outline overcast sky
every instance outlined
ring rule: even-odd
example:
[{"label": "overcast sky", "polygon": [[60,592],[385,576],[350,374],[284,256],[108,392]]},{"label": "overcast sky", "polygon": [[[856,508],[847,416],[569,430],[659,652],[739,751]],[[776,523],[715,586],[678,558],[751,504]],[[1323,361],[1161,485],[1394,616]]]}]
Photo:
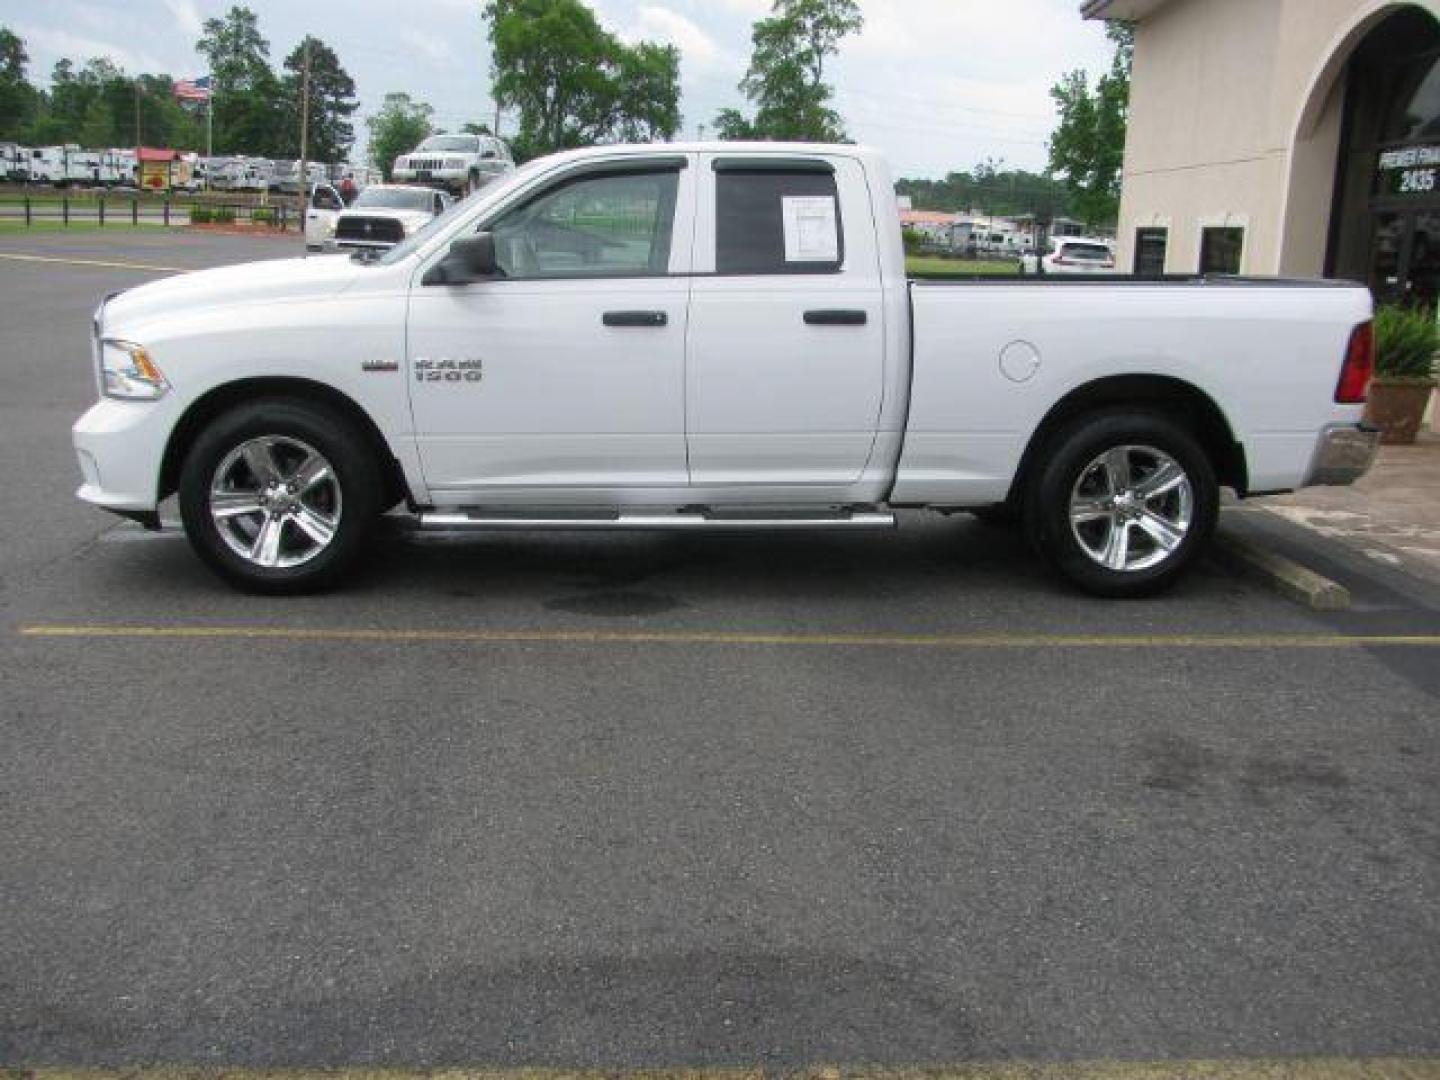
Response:
[{"label": "overcast sky", "polygon": [[[1027,168],[1041,168],[1054,113],[1047,89],[1061,72],[1078,66],[1103,72],[1110,52],[1101,27],[1079,19],[1079,0],[861,0],[867,24],[860,35],[845,40],[831,80],[852,138],[886,150],[899,175],[939,176],[994,156]],[[331,45],[356,81],[362,105],[357,121],[376,107],[387,91],[401,90],[434,106],[438,126],[454,129],[467,120],[492,120],[482,0],[339,0],[329,3],[251,0],[276,65],[308,31]],[[34,80],[46,80],[56,59],[108,55],[130,72],[159,71],[180,77],[204,74],[194,46],[202,21],[229,8],[228,0],[0,0],[0,20],[26,40]],[[744,104],[736,87],[748,60],[750,24],[769,10],[770,0],[590,0],[602,23],[625,38],[671,42],[681,50],[683,134],[693,137],[723,106]],[[356,123],[363,144],[364,122]]]}]

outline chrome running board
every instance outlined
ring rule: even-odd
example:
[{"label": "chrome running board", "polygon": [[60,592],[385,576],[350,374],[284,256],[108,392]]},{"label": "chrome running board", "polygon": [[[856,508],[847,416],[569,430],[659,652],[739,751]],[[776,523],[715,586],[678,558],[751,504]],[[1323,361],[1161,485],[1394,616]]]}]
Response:
[{"label": "chrome running board", "polygon": [[892,529],[896,523],[894,515],[888,512],[860,511],[814,516],[755,516],[732,514],[619,512],[610,516],[551,516],[528,513],[524,516],[498,515],[489,511],[446,510],[420,513],[418,526],[425,531],[502,530],[650,530],[705,531],[855,529]]}]

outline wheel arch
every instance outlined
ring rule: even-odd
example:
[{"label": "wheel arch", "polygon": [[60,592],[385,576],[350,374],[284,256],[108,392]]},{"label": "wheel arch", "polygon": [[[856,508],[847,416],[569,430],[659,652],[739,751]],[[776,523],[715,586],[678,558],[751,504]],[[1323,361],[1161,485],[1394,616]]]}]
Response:
[{"label": "wheel arch", "polygon": [[1223,411],[1209,394],[1181,378],[1159,375],[1120,375],[1101,378],[1079,386],[1064,396],[1047,412],[1026,446],[1007,498],[1007,504],[1017,505],[1043,458],[1046,445],[1065,424],[1087,413],[1118,407],[1157,411],[1183,424],[1198,438],[1208,455],[1221,485],[1230,487],[1243,497],[1248,487],[1248,466],[1244,449]]},{"label": "wheel arch", "polygon": [[262,398],[286,398],[318,404],[334,410],[351,422],[370,447],[386,481],[385,508],[410,498],[402,467],[391,451],[386,439],[370,415],[348,395],[328,385],[304,378],[279,376],[247,378],[221,384],[206,392],[187,408],[171,432],[162,460],[157,498],[163,499],[177,491],[180,473],[189,450],[209,422],[235,406]]}]

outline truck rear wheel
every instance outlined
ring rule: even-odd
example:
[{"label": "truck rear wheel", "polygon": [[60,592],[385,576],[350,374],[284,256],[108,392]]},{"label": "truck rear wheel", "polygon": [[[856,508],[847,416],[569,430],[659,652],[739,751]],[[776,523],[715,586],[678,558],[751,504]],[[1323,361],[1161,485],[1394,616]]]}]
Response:
[{"label": "truck rear wheel", "polygon": [[1027,496],[1026,525],[1037,547],[1049,563],[1086,592],[1107,597],[1134,597],[1154,594],[1170,586],[1202,552],[1213,533],[1218,515],[1218,484],[1209,458],[1195,437],[1183,426],[1159,412],[1117,411],[1087,415],[1072,422],[1055,435]]},{"label": "truck rear wheel", "polygon": [[188,540],[203,562],[232,585],[248,591],[272,594],[311,592],[334,585],[361,555],[382,507],[382,476],[369,446],[344,417],[320,405],[292,399],[269,399],[246,404],[218,416],[196,439],[184,461],[179,482],[179,504]]}]

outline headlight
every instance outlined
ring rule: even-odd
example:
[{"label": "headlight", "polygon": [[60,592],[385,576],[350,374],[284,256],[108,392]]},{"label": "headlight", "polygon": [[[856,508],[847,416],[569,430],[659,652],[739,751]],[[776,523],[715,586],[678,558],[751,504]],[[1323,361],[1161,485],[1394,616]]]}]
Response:
[{"label": "headlight", "polygon": [[155,400],[171,389],[168,382],[143,347],[133,343],[111,339],[100,342],[100,369],[102,394],[114,398],[128,400]]},{"label": "headlight", "polygon": [[324,224],[324,234],[327,238],[335,236],[337,230],[338,222],[338,218],[331,218]]}]

